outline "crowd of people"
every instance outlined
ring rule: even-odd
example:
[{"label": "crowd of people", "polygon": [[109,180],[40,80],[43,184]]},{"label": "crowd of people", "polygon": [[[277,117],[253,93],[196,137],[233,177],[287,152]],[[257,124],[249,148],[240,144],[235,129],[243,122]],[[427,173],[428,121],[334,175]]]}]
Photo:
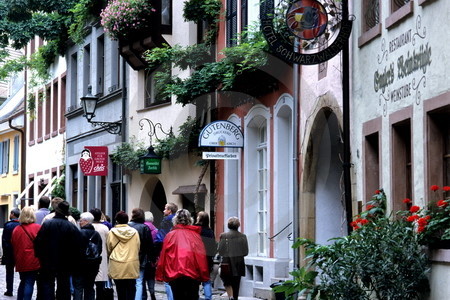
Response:
[{"label": "crowd of people", "polygon": [[213,259],[218,251],[221,258],[220,276],[224,284],[229,299],[238,300],[241,275],[245,276],[244,256],[248,255],[248,246],[246,236],[238,231],[240,224],[238,218],[233,217],[228,220],[229,232],[221,234],[219,243],[216,242],[214,233],[210,226],[209,214],[202,211],[197,213],[195,223],[188,209],[179,209],[175,203],[166,203],[163,219],[159,227],[155,226],[152,213],[135,207],[131,213],[131,219],[125,211],[119,211],[114,218],[114,227],[100,209],[94,208],[77,216],[77,220],[71,215],[68,202],[60,198],[41,197],[36,211],[33,207],[26,206],[21,210],[15,208],[10,211],[10,220],[4,224],[2,239],[3,254],[1,262],[6,268],[6,287],[5,296],[13,296],[14,269],[19,272],[20,282],[17,292],[17,300],[32,299],[35,284],[37,300],[109,300],[114,298],[114,289],[119,300],[147,300],[147,289],[151,300],[155,300],[155,280],[164,282],[168,300],[199,300],[199,286],[203,286],[205,300],[212,300],[212,289],[211,274],[213,270]]}]

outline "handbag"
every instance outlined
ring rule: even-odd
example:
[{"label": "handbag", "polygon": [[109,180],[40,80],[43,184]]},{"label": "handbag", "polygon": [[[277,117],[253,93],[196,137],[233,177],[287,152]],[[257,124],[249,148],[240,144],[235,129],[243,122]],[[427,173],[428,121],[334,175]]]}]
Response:
[{"label": "handbag", "polygon": [[225,262],[221,262],[220,265],[220,275],[224,277],[227,277],[232,276],[231,268],[230,264]]}]

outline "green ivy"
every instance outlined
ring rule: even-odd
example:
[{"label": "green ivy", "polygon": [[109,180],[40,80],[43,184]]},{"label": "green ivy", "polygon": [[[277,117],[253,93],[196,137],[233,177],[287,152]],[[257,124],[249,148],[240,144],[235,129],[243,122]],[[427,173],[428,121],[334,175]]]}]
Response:
[{"label": "green ivy", "polygon": [[129,170],[135,170],[139,169],[139,157],[145,155],[147,151],[143,145],[143,144],[132,141],[131,143],[125,142],[116,147],[112,153],[111,157],[113,162],[124,167]]},{"label": "green ivy", "polygon": [[[239,91],[251,97],[260,96],[277,88],[277,81],[266,74],[262,74],[261,68],[267,64],[267,57],[268,45],[261,32],[245,32],[241,33],[239,38],[240,42],[237,46],[226,48],[221,52],[226,56],[220,61],[214,61],[214,54],[209,44],[199,44],[187,47],[175,46],[171,48],[167,45],[147,51],[144,56],[149,64],[150,69],[154,69],[160,65],[174,66],[184,70],[188,68],[194,70],[188,78],[181,78],[177,76],[172,77],[170,81],[165,77],[165,81],[160,84],[164,94],[176,96],[177,102],[183,104],[194,104],[198,101],[202,101],[204,95],[211,93],[217,90],[224,91]],[[259,78],[250,85],[244,83],[252,78]],[[264,78],[256,77],[255,74]]]},{"label": "green ivy", "polygon": [[167,159],[171,160],[180,157],[180,155],[189,153],[198,150],[198,139],[200,131],[199,121],[195,118],[189,116],[185,122],[179,127],[179,133],[177,137],[171,132],[166,138],[157,140],[157,144],[155,146],[155,152],[160,156]]},{"label": "green ivy", "polygon": [[65,182],[65,176],[63,173],[58,179],[53,182],[53,189],[51,193],[52,195],[52,197],[59,197],[63,199],[66,199]]}]

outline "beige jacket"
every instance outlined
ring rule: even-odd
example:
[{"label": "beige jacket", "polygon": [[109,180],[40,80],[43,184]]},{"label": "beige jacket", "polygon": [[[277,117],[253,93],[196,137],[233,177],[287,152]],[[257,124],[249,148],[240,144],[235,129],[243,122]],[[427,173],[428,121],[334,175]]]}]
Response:
[{"label": "beige jacket", "polygon": [[106,244],[108,233],[109,235],[109,230],[107,226],[103,224],[99,223],[92,223],[93,226],[100,236],[102,241],[102,260],[100,266],[99,271],[95,279],[95,281],[107,281],[108,279],[108,256]]},{"label": "beige jacket", "polygon": [[140,240],[137,230],[125,224],[120,224],[112,228],[107,237],[107,249],[109,257],[109,276],[113,279],[135,279],[139,277],[139,256]]}]

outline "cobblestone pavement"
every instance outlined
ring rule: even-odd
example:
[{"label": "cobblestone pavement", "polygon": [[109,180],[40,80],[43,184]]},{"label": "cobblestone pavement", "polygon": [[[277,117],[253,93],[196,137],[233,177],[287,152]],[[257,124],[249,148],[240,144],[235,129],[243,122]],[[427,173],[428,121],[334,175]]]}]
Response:
[{"label": "cobblestone pavement", "polygon": [[[20,282],[19,273],[15,272],[13,297],[4,296],[4,292],[6,291],[5,268],[2,264],[0,267],[0,300],[16,300],[17,290]],[[157,283],[155,287],[157,300],[165,300],[167,299],[163,283]],[[221,294],[225,292],[220,290],[213,290],[213,300],[222,300],[229,299],[226,297],[221,297]],[[33,297],[34,300],[36,297],[36,285],[35,287]],[[204,296],[201,292],[199,296]],[[204,298],[200,297],[199,300]],[[115,294],[115,300],[117,297]],[[243,297],[242,300],[246,300]],[[251,297],[246,299],[252,299]]]}]

